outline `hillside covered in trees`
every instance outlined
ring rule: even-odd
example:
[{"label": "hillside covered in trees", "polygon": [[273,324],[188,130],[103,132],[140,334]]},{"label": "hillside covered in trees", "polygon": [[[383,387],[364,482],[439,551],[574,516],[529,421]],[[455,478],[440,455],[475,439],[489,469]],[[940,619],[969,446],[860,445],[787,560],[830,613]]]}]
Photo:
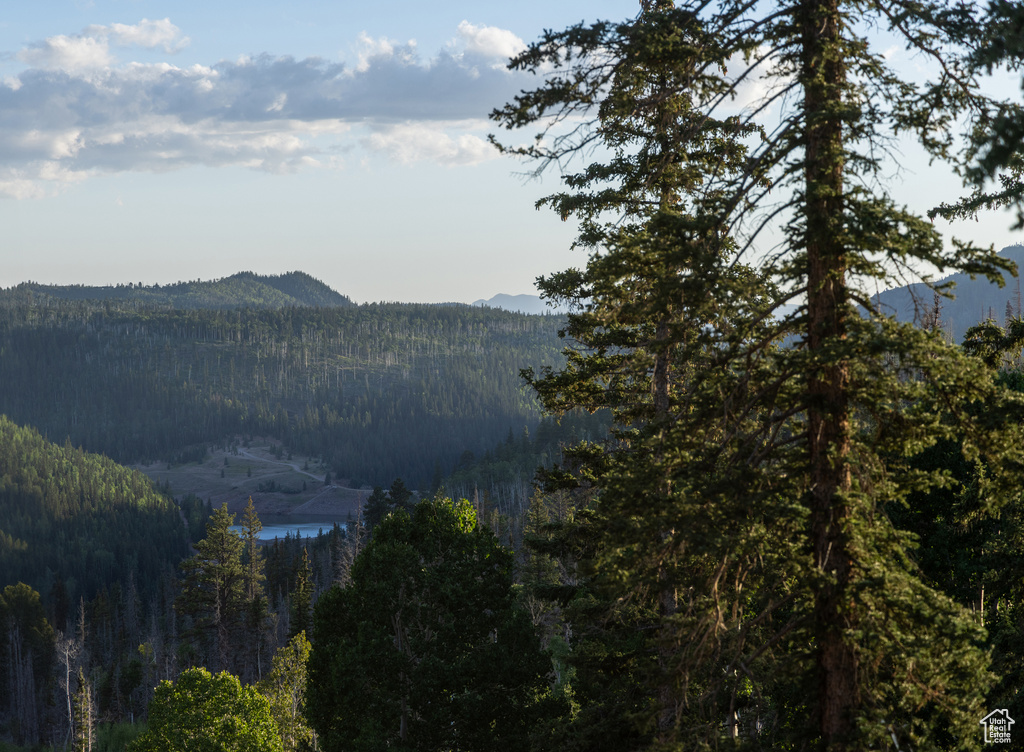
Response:
[{"label": "hillside covered in trees", "polygon": [[[26,746],[49,744],[91,752],[93,719],[131,720],[129,750],[512,752],[970,751],[996,738],[1009,747],[1024,709],[1024,320],[1011,311],[955,344],[937,329],[900,320],[873,298],[876,290],[925,265],[993,281],[1015,270],[1011,259],[966,242],[948,243],[931,220],[1013,205],[1024,227],[1024,104],[987,95],[990,68],[1024,62],[1024,6],[1015,2],[784,0],[766,5],[737,0],[645,3],[634,18],[547,31],[510,63],[539,82],[491,115],[508,130],[541,128],[542,137],[504,150],[547,166],[585,160],[544,203],[578,222],[587,262],[539,280],[542,291],[571,310],[564,320],[421,305],[191,311],[79,301],[11,301],[0,310],[0,377],[13,386],[9,406],[120,456],[204,453],[213,437],[265,432],[305,452],[322,451],[340,473],[373,472],[378,486],[354,518],[314,538],[257,543],[262,527],[251,498],[237,529],[227,507],[181,498],[181,517],[207,523],[175,577],[141,611],[132,582],[100,590],[74,623],[46,611],[55,600],[22,583],[0,591],[0,733]],[[885,144],[907,136],[966,178],[965,199],[918,217],[888,190]],[[415,497],[409,484],[452,461],[451,484],[474,488],[473,501]],[[519,483],[536,456],[546,463],[528,504],[492,504],[486,490]],[[863,30],[881,30],[938,65],[908,78],[892,66],[891,43]],[[519,370],[550,417],[527,434],[514,422],[537,409],[516,383]],[[45,506],[32,474],[15,472],[14,499]],[[722,112],[756,80],[763,97],[747,110]],[[33,545],[22,527],[8,537],[11,549]],[[773,255],[750,258],[769,229]]]},{"label": "hillside covered in trees", "polygon": [[[984,277],[972,276],[966,273],[955,273],[934,281],[930,284],[918,283],[899,287],[879,293],[872,299],[879,307],[899,320],[938,329],[954,343],[961,342],[968,329],[990,318],[1002,326],[1010,319],[1022,316],[1021,280],[1005,274],[1003,286]],[[1015,263],[1019,269],[1024,268],[1024,245],[1012,245],[1003,249],[998,255]],[[952,297],[936,296],[932,287],[946,286]]]},{"label": "hillside covered in trees", "polygon": [[168,613],[162,605],[174,596],[177,566],[189,552],[189,538],[180,507],[140,473],[118,465],[109,458],[45,440],[31,427],[21,427],[0,415],[0,738],[33,744],[53,734],[61,738],[67,722],[58,721],[61,703],[74,689],[68,677],[80,665],[93,680],[97,691],[95,711],[116,719],[144,711],[149,692],[145,687],[156,668],[139,646],[160,641],[160,635],[175,629],[160,618]]},{"label": "hillside covered in trees", "polygon": [[71,443],[126,463],[153,460],[182,461],[203,456],[207,446],[225,443],[236,435],[270,435],[296,451],[322,457],[338,476],[358,482],[387,483],[400,475],[415,487],[448,473],[466,450],[481,454],[515,431],[535,425],[541,411],[519,378],[519,368],[559,363],[558,319],[465,307],[389,304],[326,308],[304,307],[183,310],[128,302],[7,297],[0,300],[0,411],[56,441]]},{"label": "hillside covered in trees", "polygon": [[[243,671],[247,681],[273,680],[272,652],[304,627],[291,628],[311,607],[313,598],[345,567],[347,547],[344,529],[336,524],[327,535],[301,542],[290,536],[266,546],[267,553],[229,528],[234,518],[223,508],[214,513],[195,496],[173,501],[140,473],[118,465],[108,458],[44,440],[34,429],[20,427],[0,415],[0,750],[8,739],[34,749],[40,742],[63,744],[73,732],[91,739],[94,721],[125,722],[145,715],[158,681],[177,677],[183,669],[228,655],[232,663],[220,667]],[[242,522],[250,532],[260,527],[252,508]],[[73,722],[83,711],[92,720],[84,726]],[[115,724],[103,733],[116,736],[122,729]],[[242,582],[242,563],[253,578]],[[210,636],[210,618],[220,629]]]},{"label": "hillside covered in trees", "polygon": [[158,491],[144,474],[122,467],[106,457],[44,440],[33,428],[19,426],[0,415],[0,588],[23,581],[46,595],[61,628],[81,596],[91,600],[102,588],[133,578],[143,597],[155,596],[163,576],[171,573],[188,550],[188,538],[179,510],[170,498]]},{"label": "hillside covered in trees", "polygon": [[193,281],[164,285],[120,284],[112,286],[50,285],[28,282],[0,291],[0,301],[44,301],[48,299],[83,301],[109,301],[187,309],[212,309],[233,308],[241,306],[274,308],[292,306],[340,307],[353,305],[350,299],[307,274],[297,271],[279,275],[258,275],[251,272],[243,272],[214,281]]}]

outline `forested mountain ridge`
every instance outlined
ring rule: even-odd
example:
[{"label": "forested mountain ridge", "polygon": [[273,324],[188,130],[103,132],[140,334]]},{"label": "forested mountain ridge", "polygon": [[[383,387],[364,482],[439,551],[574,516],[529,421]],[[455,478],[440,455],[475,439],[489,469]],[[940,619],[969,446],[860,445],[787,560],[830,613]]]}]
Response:
[{"label": "forested mountain ridge", "polygon": [[119,581],[126,585],[130,575],[141,593],[155,594],[163,575],[169,574],[188,551],[187,535],[178,509],[171,499],[158,492],[143,474],[118,465],[107,457],[47,441],[35,429],[19,426],[0,414],[0,588],[23,581],[49,597],[57,628],[63,628],[69,609],[80,597],[91,598],[101,589]]},{"label": "forested mountain ridge", "polygon": [[[948,247],[933,225],[887,189],[890,151],[863,147],[909,136],[956,173],[969,176],[980,153],[1000,196],[971,195],[962,211],[1008,198],[1024,213],[1024,163],[1018,154],[1024,104],[988,99],[976,71],[1020,63],[1024,5],[1002,0],[975,14],[966,3],[791,0],[762,3],[648,2],[630,19],[549,31],[514,57],[511,67],[539,81],[491,117],[519,134],[503,149],[550,165],[577,164],[561,191],[539,201],[578,223],[586,263],[539,279],[540,288],[572,306],[567,321],[436,306],[190,311],[72,302],[0,307],[0,400],[17,387],[17,406],[128,453],[180,446],[179,457],[209,450],[206,436],[272,432],[292,447],[321,447],[345,473],[365,463],[387,484],[386,460],[416,472],[532,409],[514,383],[519,368],[552,417],[476,459],[465,451],[449,481],[472,489],[473,503],[416,497],[400,479],[373,491],[359,515],[312,540],[287,535],[264,547],[254,502],[235,532],[229,507],[183,497],[184,516],[209,521],[180,573],[142,619],[134,588],[98,594],[62,637],[48,624],[39,595],[25,584],[0,591],[0,734],[29,749],[113,750],[91,741],[95,719],[149,720],[129,752],[197,749],[273,752],[376,750],[488,752],[727,750],[972,750],[993,741],[1009,744],[1011,719],[1024,717],[1024,402],[1019,318],[959,346],[871,307],[858,319],[855,305],[925,264],[994,276],[1012,265],[979,247]],[[547,464],[527,505],[504,504],[491,490],[518,483],[538,456]],[[886,53],[892,37],[932,58],[935,80],[922,80]],[[554,326],[566,340],[565,364],[545,368]],[[721,109],[757,81],[761,93],[727,118]],[[765,239],[777,249],[754,268],[742,257]]]},{"label": "forested mountain ridge", "polygon": [[[189,535],[200,549],[210,533],[210,508],[195,497],[184,497],[178,505],[141,473],[121,466],[106,457],[46,441],[35,429],[19,426],[0,414],[0,750],[42,749],[41,739],[53,739],[45,748],[66,749],[72,721],[80,721],[84,706],[93,743],[77,749],[125,749],[124,728],[96,729],[97,724],[136,719],[145,714],[156,683],[205,658],[195,613],[175,605],[191,583],[178,580],[190,552]],[[276,643],[280,615],[288,613],[298,561],[309,561],[299,540],[287,537],[267,546],[266,570],[259,555],[259,566],[275,589],[261,600],[263,618],[234,638],[237,652],[244,655],[253,643]],[[340,557],[343,531],[336,525],[329,535],[305,541],[319,570],[308,579],[315,584],[332,568],[324,550],[333,543]],[[85,705],[71,702],[76,688],[89,697]],[[226,508],[218,514],[231,524]]]},{"label": "forested mountain ridge", "polygon": [[210,444],[222,444],[239,434],[272,436],[302,454],[323,456],[337,476],[384,485],[401,476],[415,488],[450,470],[465,450],[481,453],[497,444],[513,427],[517,432],[539,420],[538,402],[522,387],[519,368],[560,363],[559,319],[466,307],[388,304],[327,308],[168,309],[121,301],[16,300],[9,297],[0,302],[0,411],[60,442],[68,436],[72,443],[127,463],[149,460],[184,461],[202,457]]},{"label": "forested mountain ridge", "polygon": [[170,285],[150,285],[120,284],[115,286],[49,285],[28,282],[0,291],[0,301],[26,302],[51,298],[78,301],[114,301],[186,309],[209,309],[232,308],[243,306],[273,308],[296,306],[340,307],[354,305],[349,298],[335,291],[322,282],[303,272],[296,271],[280,275],[260,275],[249,272],[243,272],[217,280],[180,282]]},{"label": "forested mountain ridge", "polygon": [[[953,283],[953,299],[939,298],[938,328],[944,331],[953,343],[960,343],[969,328],[991,317],[1002,325],[1008,315],[1021,316],[1021,281],[1006,274],[1003,288],[981,277],[973,279],[966,273],[957,273],[938,280],[932,284]],[[933,315],[935,300],[934,292],[925,283],[916,283],[878,293],[873,299],[883,312],[895,316],[897,320],[922,324]],[[998,254],[1017,263],[1020,272],[1024,272],[1024,245],[1014,244],[1001,250]]]}]

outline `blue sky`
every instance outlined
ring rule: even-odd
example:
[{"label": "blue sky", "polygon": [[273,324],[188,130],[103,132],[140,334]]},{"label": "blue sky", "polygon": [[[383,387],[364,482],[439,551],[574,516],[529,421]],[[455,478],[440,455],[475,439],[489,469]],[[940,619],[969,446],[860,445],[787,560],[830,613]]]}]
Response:
[{"label": "blue sky", "polygon": [[[485,116],[532,80],[504,70],[503,60],[547,29],[580,21],[634,16],[635,2],[414,2],[407,0],[367,3],[294,0],[290,3],[165,0],[39,0],[5,5],[0,29],[0,288],[28,280],[50,283],[166,282],[223,277],[244,269],[269,274],[301,269],[358,301],[470,301],[497,293],[531,293],[536,276],[583,262],[568,249],[576,228],[532,207],[537,198],[558,188],[556,174],[531,182],[519,176],[524,166],[498,156],[485,140],[494,129]],[[910,151],[901,160],[904,199],[920,210],[956,193],[956,183],[940,170],[930,168]],[[1014,241],[1007,217],[998,215],[960,229],[969,238],[1001,247]]]}]

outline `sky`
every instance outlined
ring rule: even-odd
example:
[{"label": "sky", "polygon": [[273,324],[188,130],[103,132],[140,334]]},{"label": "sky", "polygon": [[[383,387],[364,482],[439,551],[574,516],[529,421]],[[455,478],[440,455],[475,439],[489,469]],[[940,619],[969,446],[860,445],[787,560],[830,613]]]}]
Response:
[{"label": "sky", "polygon": [[[235,2],[231,0],[37,0],[6,4],[0,19],[0,289],[28,280],[53,284],[164,283],[225,277],[243,270],[272,275],[301,269],[357,301],[466,302],[495,295],[533,293],[535,278],[586,261],[569,248],[577,228],[533,204],[559,188],[557,172],[533,180],[523,176],[528,166],[498,154],[486,138],[497,129],[486,115],[538,79],[505,69],[506,60],[547,29],[603,18],[621,20],[636,15],[637,2],[621,0],[491,2],[388,0],[365,3],[313,0]],[[955,180],[908,150],[893,167],[892,178],[911,206],[920,210],[958,195]],[[1000,248],[1022,238],[1009,233],[1010,217],[1001,214],[955,228],[962,236]]]}]

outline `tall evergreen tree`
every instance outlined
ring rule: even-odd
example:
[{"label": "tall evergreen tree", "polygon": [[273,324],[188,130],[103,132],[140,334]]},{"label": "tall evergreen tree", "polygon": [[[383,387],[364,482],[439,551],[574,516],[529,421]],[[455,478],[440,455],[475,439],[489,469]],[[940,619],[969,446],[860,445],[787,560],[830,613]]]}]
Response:
[{"label": "tall evergreen tree", "polygon": [[74,704],[73,717],[74,723],[73,752],[92,752],[94,739],[95,725],[95,714],[91,683],[86,679],[83,669],[79,666],[77,678],[77,689],[74,696]]},{"label": "tall evergreen tree", "polygon": [[[957,120],[988,107],[969,59],[986,40],[972,7],[946,2],[787,0],[768,9],[740,0],[712,3],[647,2],[636,20],[551,32],[512,62],[516,68],[553,70],[542,86],[494,114],[508,128],[545,122],[545,135],[518,153],[550,163],[601,145],[610,158],[565,177],[570,191],[547,200],[561,215],[581,218],[580,244],[592,248],[588,265],[541,281],[545,293],[577,303],[568,331],[582,347],[568,352],[569,368],[532,378],[549,409],[618,407],[615,452],[588,456],[600,491],[596,571],[616,603],[645,603],[657,613],[650,646],[660,658],[645,669],[651,711],[638,714],[653,740],[669,746],[687,740],[710,744],[723,736],[780,737],[833,750],[870,748],[893,740],[918,749],[970,741],[988,682],[977,629],[965,611],[925,585],[912,559],[913,540],[890,525],[883,505],[905,502],[910,492],[951,482],[947,474],[911,467],[906,458],[961,429],[968,458],[987,457],[991,471],[983,493],[988,510],[1007,499],[1009,470],[1020,468],[1019,399],[1000,389],[985,366],[949,347],[936,335],[898,324],[870,305],[871,284],[921,262],[998,279],[1007,265],[991,251],[958,242],[950,253],[933,225],[896,204],[880,179],[885,164],[877,144],[895,134],[914,136],[935,159],[953,161]],[[936,62],[936,79],[920,84],[900,79],[860,25],[880,27]],[[758,259],[763,277],[739,266],[765,238],[766,227],[777,230],[781,248]],[[743,110],[729,103],[747,83],[770,93]],[[765,125],[770,108],[783,108],[778,126]],[[790,301],[797,313],[772,315]]]},{"label": "tall evergreen tree", "polygon": [[252,602],[265,598],[263,584],[265,580],[264,564],[262,550],[259,546],[259,534],[262,529],[262,524],[255,510],[251,495],[242,516],[241,527],[242,531],[241,536],[244,546],[245,572],[245,596],[247,601]]},{"label": "tall evergreen tree", "polygon": [[377,526],[390,511],[390,503],[388,499],[387,494],[382,487],[376,486],[366,501],[363,510],[363,516],[367,529],[371,531]]},{"label": "tall evergreen tree", "polygon": [[55,633],[46,617],[39,593],[24,583],[4,587],[0,595],[0,698],[9,721],[9,728],[17,744],[36,745],[41,737],[43,712],[47,704],[48,686],[55,655]]},{"label": "tall evergreen tree", "polygon": [[313,593],[312,570],[307,548],[303,547],[302,557],[297,566],[295,574],[295,585],[291,593],[291,600],[289,626],[289,640],[303,633],[312,633],[312,617]]},{"label": "tall evergreen tree", "polygon": [[363,515],[367,529],[371,531],[390,513],[397,510],[403,510],[410,514],[414,506],[413,493],[405,484],[401,478],[396,478],[387,492],[382,487],[376,486],[363,507]]},{"label": "tall evergreen tree", "polygon": [[248,663],[242,679],[251,681],[262,677],[264,648],[267,641],[267,622],[269,614],[269,606],[264,583],[266,579],[263,551],[259,541],[259,536],[262,526],[250,495],[241,520],[241,538],[244,548],[244,611],[245,633],[244,642]]},{"label": "tall evergreen tree", "polygon": [[512,579],[513,555],[498,544],[491,532],[478,527],[470,503],[438,500],[417,504],[412,517],[400,511],[386,518],[358,557],[346,588],[334,586],[317,601],[307,697],[308,716],[324,750],[362,749],[455,750],[527,749],[549,665],[526,615],[516,602]]},{"label": "tall evergreen tree", "polygon": [[193,617],[197,628],[212,637],[219,668],[223,670],[232,667],[232,638],[243,610],[245,581],[242,560],[243,541],[232,528],[233,516],[224,504],[210,516],[206,529],[206,537],[196,544],[197,553],[182,563],[185,576],[181,594],[174,605],[178,612]]},{"label": "tall evergreen tree", "polygon": [[413,499],[413,492],[407,488],[404,482],[401,478],[396,478],[393,482],[388,492],[390,502],[392,509],[399,509],[410,512],[414,504]]}]

